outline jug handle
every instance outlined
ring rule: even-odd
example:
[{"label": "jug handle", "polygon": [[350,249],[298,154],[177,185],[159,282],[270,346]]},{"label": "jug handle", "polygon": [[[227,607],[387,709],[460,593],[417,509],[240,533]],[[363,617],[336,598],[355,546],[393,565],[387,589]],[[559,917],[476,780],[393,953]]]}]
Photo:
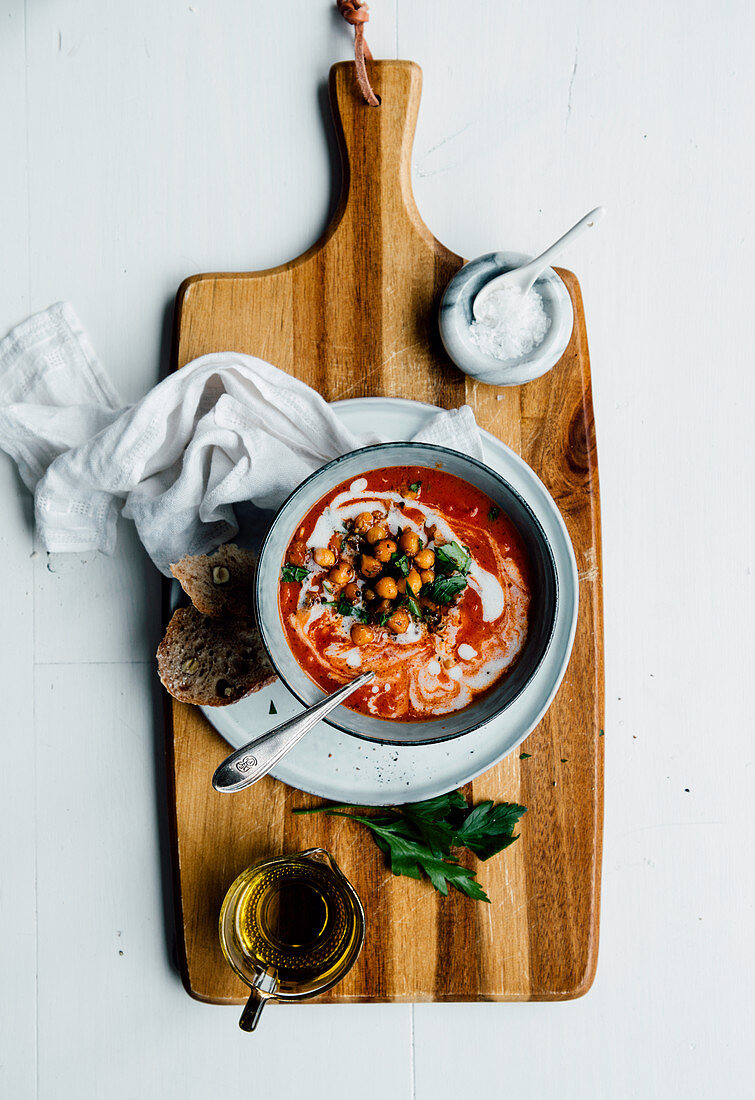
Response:
[{"label": "jug handle", "polygon": [[257,988],[252,987],[250,994],[239,1021],[239,1027],[246,1032],[252,1032],[256,1028],[263,1009],[268,999],[268,997],[260,992]]}]

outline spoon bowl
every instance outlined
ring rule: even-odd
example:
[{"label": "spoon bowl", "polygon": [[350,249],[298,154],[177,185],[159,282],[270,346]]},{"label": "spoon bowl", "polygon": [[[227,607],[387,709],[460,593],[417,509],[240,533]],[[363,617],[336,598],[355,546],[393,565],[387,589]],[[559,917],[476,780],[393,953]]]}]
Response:
[{"label": "spoon bowl", "polygon": [[220,793],[233,793],[246,788],[259,780],[323,718],[359,688],[368,683],[374,678],[374,672],[367,671],[310,707],[302,713],[253,739],[226,757],[217,768],[212,778],[212,786]]},{"label": "spoon bowl", "polygon": [[592,210],[541,254],[523,265],[511,269],[487,282],[476,296],[473,302],[472,310],[475,320],[480,321],[485,319],[486,305],[493,293],[506,289],[517,289],[524,296],[529,292],[540,275],[565,249],[585,232],[599,223],[605,213],[603,206]]}]

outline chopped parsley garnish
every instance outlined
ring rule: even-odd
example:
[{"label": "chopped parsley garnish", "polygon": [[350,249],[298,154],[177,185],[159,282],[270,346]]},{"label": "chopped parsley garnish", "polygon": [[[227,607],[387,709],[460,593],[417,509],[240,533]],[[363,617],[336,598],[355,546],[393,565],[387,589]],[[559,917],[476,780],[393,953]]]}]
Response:
[{"label": "chopped parsley garnish", "polygon": [[390,564],[406,577],[411,570],[412,567],[406,555],[403,551],[397,551],[391,556]]},{"label": "chopped parsley garnish", "polygon": [[394,875],[421,879],[424,872],[438,892],[447,897],[450,886],[476,900],[491,901],[477,882],[475,872],[459,865],[457,857],[451,853],[451,848],[466,848],[482,860],[486,860],[502,851],[517,839],[513,829],[527,808],[516,804],[485,801],[471,809],[460,790],[425,801],[394,807],[370,817],[347,811],[369,809],[341,804],[294,810],[294,814],[323,813],[327,815],[348,817],[370,828],[376,843],[388,858]]},{"label": "chopped parsley garnish", "polygon": [[271,699],[269,706],[269,713],[270,715],[274,715],[278,713],[274,703]]},{"label": "chopped parsley garnish", "polygon": [[410,596],[406,596],[402,601],[402,605],[408,610],[413,617],[418,619],[422,617],[422,613],[419,606],[414,598]]},{"label": "chopped parsley garnish", "polygon": [[363,608],[358,607],[353,604],[342,595],[336,605],[336,610],[338,614],[344,617],[352,617],[362,622],[366,621],[366,612]]},{"label": "chopped parsley garnish", "polygon": [[342,595],[337,601],[331,600],[320,599],[320,604],[324,606],[333,607],[338,615],[344,617],[351,617],[356,619],[361,622],[366,622],[367,618],[367,614],[365,609],[354,605]]},{"label": "chopped parsley garnish", "polygon": [[290,563],[283,566],[281,574],[281,581],[287,583],[301,583],[309,574],[309,570],[302,566],[291,565]]},{"label": "chopped parsley garnish", "polygon": [[447,575],[457,571],[465,575],[469,572],[472,564],[471,554],[468,549],[454,541],[437,548],[436,553],[436,571]]},{"label": "chopped parsley garnish", "polygon": [[422,484],[422,481],[416,481],[409,486],[409,491],[414,493],[418,493]]},{"label": "chopped parsley garnish", "polygon": [[422,594],[428,596],[434,603],[446,605],[450,603],[456,595],[465,589],[468,583],[465,576],[458,574],[447,576],[442,576],[435,579],[431,584],[423,586]]},{"label": "chopped parsley garnish", "polygon": [[526,752],[522,752],[521,754],[520,752],[520,759],[526,759],[531,758],[531,754],[530,754]]},{"label": "chopped parsley garnish", "polygon": [[494,505],[489,511],[488,515],[488,519],[492,522],[499,516],[500,512],[500,508]]}]

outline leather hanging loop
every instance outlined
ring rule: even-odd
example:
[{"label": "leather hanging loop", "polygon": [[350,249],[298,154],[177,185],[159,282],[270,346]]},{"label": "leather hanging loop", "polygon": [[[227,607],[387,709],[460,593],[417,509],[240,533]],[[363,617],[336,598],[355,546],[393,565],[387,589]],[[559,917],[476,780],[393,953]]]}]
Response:
[{"label": "leather hanging loop", "polygon": [[364,98],[369,105],[374,107],[379,106],[380,101],[372,89],[367,74],[365,60],[372,60],[372,55],[364,37],[364,25],[369,19],[368,4],[360,0],[336,0],[338,9],[343,18],[354,27],[355,37],[355,62],[357,79]]}]

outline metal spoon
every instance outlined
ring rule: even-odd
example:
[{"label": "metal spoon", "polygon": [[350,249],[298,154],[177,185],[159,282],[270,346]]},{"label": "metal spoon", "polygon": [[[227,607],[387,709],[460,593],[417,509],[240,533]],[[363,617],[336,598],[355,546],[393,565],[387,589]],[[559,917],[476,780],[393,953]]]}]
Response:
[{"label": "metal spoon", "polygon": [[530,289],[540,274],[566,247],[580,236],[589,228],[597,224],[605,214],[603,206],[594,209],[586,215],[544,252],[526,264],[497,276],[484,285],[475,298],[471,307],[476,321],[484,320],[485,304],[493,291],[508,288],[518,288],[524,297]]},{"label": "metal spoon", "polygon": [[301,714],[254,739],[225,758],[215,771],[212,780],[213,787],[220,793],[233,793],[253,784],[269,772],[272,767],[327,714],[359,688],[370,682],[376,673],[370,671],[362,674]]}]

